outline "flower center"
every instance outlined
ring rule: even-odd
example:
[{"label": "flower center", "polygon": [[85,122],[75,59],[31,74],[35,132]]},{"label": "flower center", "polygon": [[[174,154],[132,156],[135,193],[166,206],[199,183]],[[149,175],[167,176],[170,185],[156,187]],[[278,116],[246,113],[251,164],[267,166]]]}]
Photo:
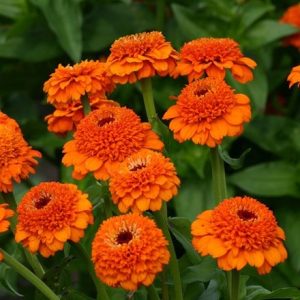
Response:
[{"label": "flower center", "polygon": [[124,231],[119,233],[116,239],[116,242],[119,244],[123,244],[128,243],[132,240],[133,236],[131,232],[129,231]]},{"label": "flower center", "polygon": [[237,211],[237,216],[238,214],[239,218],[245,221],[248,221],[252,219],[257,219],[257,215],[252,212],[245,210],[241,209]]},{"label": "flower center", "polygon": [[113,123],[115,120],[116,119],[112,116],[108,116],[108,117],[102,119],[97,122],[99,123],[97,123],[99,127],[102,127],[107,124]]},{"label": "flower center", "polygon": [[208,89],[204,88],[200,88],[198,89],[194,92],[195,96],[199,97],[203,97],[204,95],[208,93]]},{"label": "flower center", "polygon": [[146,167],[149,159],[150,158],[147,157],[143,158],[139,158],[135,160],[129,162],[128,167],[129,170],[134,172],[135,171],[140,170]]},{"label": "flower center", "polygon": [[47,195],[44,195],[40,197],[35,203],[36,204],[34,204],[37,209],[41,209],[45,207],[51,200],[51,197]]}]

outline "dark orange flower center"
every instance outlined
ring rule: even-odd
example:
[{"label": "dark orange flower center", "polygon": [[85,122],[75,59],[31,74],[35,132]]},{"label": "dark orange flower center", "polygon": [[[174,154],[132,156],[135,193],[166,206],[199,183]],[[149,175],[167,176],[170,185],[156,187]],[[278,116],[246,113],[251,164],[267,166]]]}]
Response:
[{"label": "dark orange flower center", "polygon": [[111,116],[104,118],[98,121],[98,126],[101,127],[107,124],[113,123],[115,120],[116,119],[112,116]]},{"label": "dark orange flower center", "polygon": [[47,205],[51,200],[51,196],[49,195],[43,195],[34,203],[36,204],[34,204],[37,209],[41,209]]},{"label": "dark orange flower center", "polygon": [[257,218],[256,214],[250,211],[242,209],[241,209],[237,211],[237,216],[238,214],[239,218],[245,221],[253,220],[257,219]]},{"label": "dark orange flower center", "polygon": [[200,88],[197,90],[195,90],[194,94],[196,95],[194,96],[201,97],[208,93],[208,89],[204,88]]},{"label": "dark orange flower center", "polygon": [[119,233],[116,239],[116,242],[119,244],[125,244],[129,243],[132,239],[133,238],[133,234],[129,231],[124,231]]}]

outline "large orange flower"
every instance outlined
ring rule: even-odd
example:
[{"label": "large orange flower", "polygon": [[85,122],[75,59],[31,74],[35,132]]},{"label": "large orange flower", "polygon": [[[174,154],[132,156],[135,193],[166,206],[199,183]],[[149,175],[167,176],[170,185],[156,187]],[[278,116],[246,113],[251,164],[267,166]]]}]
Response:
[{"label": "large orange flower", "polygon": [[170,255],[167,248],[168,243],[163,235],[162,231],[157,227],[153,220],[141,215],[129,214],[110,218],[103,222],[96,235],[92,245],[92,258],[95,268],[97,276],[105,283],[110,286],[117,287],[121,287],[127,290],[135,291],[141,285],[151,286],[157,273],[161,272],[164,266],[168,263]]},{"label": "large orange flower", "polygon": [[63,150],[65,154],[63,158],[63,163],[67,166],[74,165],[73,177],[76,179],[81,179],[89,172],[93,172],[96,179],[105,180],[109,178],[114,169],[118,167],[119,163],[123,161],[129,156],[144,148],[158,150],[162,150],[163,144],[152,130],[149,123],[142,123],[139,117],[130,109],[122,107],[103,105],[99,109],[92,112],[80,122],[74,135],[74,139],[66,143]]},{"label": "large orange flower", "polygon": [[290,83],[289,82],[289,87],[290,87],[295,84],[297,83],[299,88],[300,84],[300,64],[299,66],[293,67],[292,70],[287,79]]},{"label": "large orange flower", "polygon": [[224,79],[225,75],[225,70],[228,69],[231,71],[234,78],[241,83],[245,83],[253,79],[252,69],[256,67],[256,63],[251,59],[247,57],[244,57],[240,50],[237,42],[229,38],[198,38],[200,39],[193,40],[185,44],[180,51],[180,59],[174,72],[173,75],[176,79],[179,76],[188,76],[189,82],[202,77],[205,73],[209,76],[218,77],[216,78]]},{"label": "large orange flower", "polygon": [[[283,15],[280,21],[283,23],[286,23],[291,25],[294,26],[300,30],[300,4],[298,3],[288,8]],[[300,49],[300,33],[296,33],[284,39],[285,44],[293,46],[299,49]]]},{"label": "large orange flower", "polygon": [[175,105],[171,106],[163,116],[164,119],[172,119],[169,126],[174,133],[174,138],[180,142],[187,140],[192,140],[195,144],[207,145],[210,147],[214,147],[222,142],[222,139],[226,136],[237,136],[241,134],[243,130],[243,123],[249,121],[251,117],[251,111],[248,96],[241,94],[234,94],[233,90],[223,81],[212,77],[208,77],[201,80],[194,81],[185,87],[181,92]]},{"label": "large orange flower", "polygon": [[[6,208],[9,206],[6,204],[0,204],[0,233],[6,232],[8,229],[10,225],[10,223],[7,219],[13,216],[14,215],[14,211],[10,209]],[[0,261],[3,259],[3,255],[0,251]]]},{"label": "large orange flower", "polygon": [[118,205],[119,210],[124,213],[130,209],[134,212],[140,213],[149,209],[153,211],[160,210],[163,201],[168,201],[177,194],[177,188],[180,182],[179,178],[177,177],[175,168],[170,159],[166,158],[160,153],[149,150],[142,150],[137,153],[130,156],[123,162],[111,178],[109,187],[112,195],[113,202]]},{"label": "large orange flower", "polygon": [[106,61],[110,64],[109,70],[113,75],[114,82],[124,84],[128,82],[133,83],[140,79],[151,77],[157,74],[160,76],[167,76],[173,71],[176,65],[177,53],[172,47],[170,42],[166,41],[161,32],[152,31],[154,32],[147,32],[121,37],[113,43],[110,49],[111,53]]},{"label": "large orange flower", "polygon": [[50,75],[50,79],[44,83],[44,90],[48,95],[48,102],[56,105],[69,102],[80,102],[83,95],[88,94],[96,94],[104,97],[107,92],[110,92],[115,88],[108,71],[106,63],[98,61],[89,61],[85,60],[72,66],[68,65],[65,67],[60,65],[56,68],[55,72]]},{"label": "large orange flower", "polygon": [[219,268],[228,271],[234,269],[240,270],[247,264],[256,267],[260,274],[264,274],[270,272],[271,268],[277,264],[284,261],[287,257],[287,253],[282,241],[286,238],[282,229],[277,225],[276,220],[272,212],[263,204],[252,198],[246,197],[236,197],[224,200],[213,210],[207,210],[200,214],[192,224],[193,245],[198,252],[203,256],[210,255],[217,259]]},{"label": "large orange flower", "polygon": [[93,223],[92,206],[85,193],[84,195],[74,184],[64,184],[56,182],[44,182],[32,188],[22,199],[17,209],[18,213],[18,220],[15,237],[16,241],[22,243],[31,253],[39,252],[42,256],[47,257],[54,255],[57,250],[62,250],[66,241],[70,240],[77,243],[84,235],[84,231],[88,225]]},{"label": "large orange flower", "polygon": [[5,193],[13,191],[13,180],[19,182],[23,179],[28,178],[30,173],[35,173],[34,167],[38,163],[35,157],[41,157],[41,153],[37,151],[32,149],[23,138],[22,133],[17,123],[6,115],[0,111],[0,191]]}]

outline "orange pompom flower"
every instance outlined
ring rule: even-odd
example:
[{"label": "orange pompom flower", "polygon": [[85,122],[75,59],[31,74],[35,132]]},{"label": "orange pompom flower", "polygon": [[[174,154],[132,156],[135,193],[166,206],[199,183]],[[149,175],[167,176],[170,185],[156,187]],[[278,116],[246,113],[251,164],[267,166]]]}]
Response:
[{"label": "orange pompom flower", "polygon": [[170,255],[167,247],[168,243],[160,229],[156,225],[153,220],[141,215],[133,214],[128,214],[110,218],[102,223],[98,231],[92,244],[92,258],[97,276],[106,284],[113,287],[121,287],[127,290],[135,291],[141,285],[150,286],[154,280],[157,273],[161,272],[163,268],[169,261]]},{"label": "orange pompom flower", "polygon": [[146,32],[125,36],[120,38],[113,43],[110,50],[110,54],[107,60],[110,72],[112,73],[114,82],[122,84],[128,83],[133,83],[140,79],[155,76],[153,75],[165,76],[169,75],[175,68],[178,57],[177,52],[172,48],[171,43],[165,40],[165,38],[161,32],[154,31],[152,32]]},{"label": "orange pompom flower", "polygon": [[47,99],[49,103],[56,105],[63,103],[74,102],[80,102],[83,95],[87,94],[89,95],[96,94],[104,97],[107,92],[111,92],[114,88],[114,85],[110,77],[110,75],[107,69],[107,64],[99,61],[90,61],[86,60],[72,66],[68,65],[65,67],[60,65],[56,68],[55,72],[50,75],[50,79],[44,83],[44,92],[48,94],[48,98]]},{"label": "orange pompom flower", "polygon": [[[280,21],[283,23],[289,24],[299,29],[300,31],[300,3],[293,5],[288,8],[283,15]],[[300,49],[300,33],[295,33],[297,34],[292,34],[292,35],[285,38],[284,41],[286,45],[290,45]]]},{"label": "orange pompom flower", "polygon": [[[7,219],[13,216],[14,215],[14,211],[8,208],[8,204],[4,203],[5,204],[0,204],[0,233],[6,232],[8,229],[10,225],[10,223]],[[3,255],[0,251],[0,261],[3,259]]]},{"label": "orange pompom flower", "polygon": [[169,126],[174,133],[174,138],[180,142],[191,140],[196,144],[206,145],[210,147],[214,147],[222,142],[222,139],[226,136],[237,136],[241,134],[243,130],[243,123],[249,121],[251,117],[251,110],[248,96],[241,94],[234,94],[233,90],[223,81],[212,77],[208,77],[203,79],[195,81],[187,85],[181,92],[175,105],[171,106],[164,115],[162,119],[172,119]]},{"label": "orange pompom flower", "polygon": [[44,182],[32,188],[23,198],[17,208],[18,216],[18,222],[16,228],[15,238],[17,242],[21,242],[31,253],[39,252],[42,256],[47,257],[54,255],[56,251],[63,249],[65,242],[69,240],[77,243],[84,235],[84,231],[88,225],[93,223],[92,205],[88,199],[87,194],[83,194],[74,184],[64,184],[56,182]]},{"label": "orange pompom flower", "polygon": [[74,135],[74,139],[66,143],[63,151],[65,154],[62,161],[64,165],[69,166],[74,165],[73,177],[78,180],[84,178],[88,172],[93,172],[96,179],[107,180],[115,169],[119,166],[119,163],[125,160],[129,156],[144,148],[156,150],[162,150],[163,145],[156,133],[152,132],[150,123],[142,123],[139,117],[130,109],[122,107],[103,105],[99,109],[92,112],[80,122]]},{"label": "orange pompom flower", "polygon": [[192,224],[193,247],[203,256],[210,255],[217,259],[219,268],[228,271],[234,269],[239,270],[248,264],[257,268],[259,274],[265,274],[271,271],[271,268],[277,264],[284,261],[287,257],[287,252],[283,244],[285,237],[284,231],[279,227],[273,214],[265,205],[254,199],[246,196],[244,197],[236,197],[224,200],[214,210],[203,211]]},{"label": "orange pompom flower", "polygon": [[299,88],[300,84],[300,64],[299,66],[293,67],[291,72],[288,77],[287,80],[290,81],[289,86],[290,87],[295,84],[297,83]]},{"label": "orange pompom flower", "polygon": [[233,77],[239,82],[244,83],[251,81],[253,79],[253,75],[251,69],[255,69],[256,65],[255,61],[247,57],[244,57],[240,50],[238,43],[229,38],[198,38],[200,39],[193,40],[185,44],[180,51],[180,59],[175,70],[172,75],[176,78],[179,76],[188,76],[189,82],[202,77],[205,73],[209,76],[224,79],[225,75],[225,70],[228,69],[232,72]]},{"label": "orange pompom flower", "polygon": [[38,151],[32,149],[24,139],[21,130],[16,121],[10,118],[6,115],[0,111],[0,191],[5,193],[13,191],[13,180],[19,182],[23,179],[28,178],[30,173],[35,173],[34,168],[38,163],[35,157],[41,157],[41,153]]},{"label": "orange pompom flower", "polygon": [[134,212],[140,213],[149,209],[155,211],[160,210],[163,201],[168,201],[177,194],[177,189],[180,181],[176,174],[176,171],[174,166],[170,159],[165,157],[160,153],[145,149],[128,157],[120,166],[112,176],[109,184],[109,188],[111,192],[113,202],[118,205],[119,210],[123,213],[127,212],[130,208]]}]

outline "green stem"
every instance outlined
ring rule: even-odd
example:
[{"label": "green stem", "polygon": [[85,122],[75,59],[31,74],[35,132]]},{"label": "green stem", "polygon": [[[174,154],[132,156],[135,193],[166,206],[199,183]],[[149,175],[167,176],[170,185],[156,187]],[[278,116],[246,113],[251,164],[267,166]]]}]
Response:
[{"label": "green stem", "polygon": [[112,200],[110,198],[110,194],[109,190],[108,183],[107,181],[102,181],[104,182],[101,182],[103,190],[104,206],[105,214],[106,218],[109,218],[113,216],[112,209]]},{"label": "green stem", "polygon": [[180,275],[179,267],[174,247],[171,236],[169,231],[167,217],[167,207],[165,202],[164,202],[161,210],[157,212],[154,212],[154,216],[156,220],[157,223],[162,230],[169,243],[169,250],[171,255],[170,262],[170,269],[173,277],[174,285],[175,296],[174,300],[183,300],[182,287]]},{"label": "green stem", "polygon": [[154,124],[155,120],[157,117],[157,115],[154,102],[152,88],[151,78],[147,78],[140,80],[143,97],[144,101],[144,105],[145,107],[148,120],[151,124],[152,125]]},{"label": "green stem", "polygon": [[163,270],[161,278],[162,278],[162,300],[169,300],[169,291],[167,281],[167,271],[165,270]]},{"label": "green stem", "polygon": [[45,272],[36,255],[31,253],[24,248],[24,252],[27,260],[30,265],[35,273],[41,280],[45,274]]},{"label": "green stem", "polygon": [[42,281],[34,274],[32,272],[2,249],[0,249],[4,256],[4,262],[36,287],[43,294],[49,299],[52,300],[59,300],[60,298]]},{"label": "green stem", "polygon": [[97,300],[110,300],[105,287],[103,283],[98,279],[96,275],[90,258],[81,244],[77,243],[72,243],[72,244],[76,249],[79,254],[80,254],[80,258],[83,258],[84,261],[92,279],[96,288],[97,292]]},{"label": "green stem", "polygon": [[85,116],[89,114],[91,111],[91,107],[89,101],[88,95],[86,93],[82,98],[83,111]]},{"label": "green stem", "polygon": [[156,0],[156,19],[157,29],[162,31],[164,26],[165,7],[165,0]]},{"label": "green stem", "polygon": [[148,297],[149,295],[148,299],[151,300],[160,300],[160,299],[154,285],[153,284],[149,286],[148,289]]},{"label": "green stem", "polygon": [[231,273],[231,291],[230,300],[239,300],[239,282],[240,278],[239,271],[235,270],[232,270]]}]

